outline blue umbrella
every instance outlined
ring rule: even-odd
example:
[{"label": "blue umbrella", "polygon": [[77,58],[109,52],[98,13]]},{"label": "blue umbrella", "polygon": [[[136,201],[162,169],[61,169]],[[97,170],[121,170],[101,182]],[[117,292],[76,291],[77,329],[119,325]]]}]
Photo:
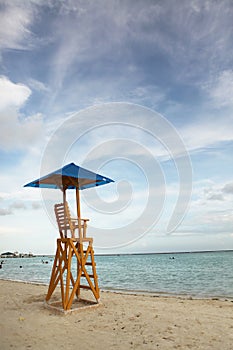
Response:
[{"label": "blue umbrella", "polygon": [[81,167],[74,164],[75,163],[71,163],[59,169],[27,184],[23,187],[35,187],[57,189],[61,189],[63,193],[63,200],[65,203],[66,197],[66,189],[76,189],[77,210],[78,218],[80,218],[80,205],[79,190],[81,190],[89,188],[103,185],[108,183],[115,182],[111,179],[103,176]]}]

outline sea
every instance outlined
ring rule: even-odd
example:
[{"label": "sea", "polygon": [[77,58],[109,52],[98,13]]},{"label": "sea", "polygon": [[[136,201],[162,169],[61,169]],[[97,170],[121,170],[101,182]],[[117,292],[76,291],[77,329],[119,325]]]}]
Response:
[{"label": "sea", "polygon": [[[102,290],[118,291],[122,291],[130,293],[151,293],[159,295],[173,295],[186,296],[198,298],[220,298],[233,299],[233,251],[222,251],[218,252],[173,253],[159,254],[102,255],[95,256],[99,285]],[[28,258],[10,258],[0,259],[3,262],[0,271],[0,279],[18,281],[22,281],[30,283],[49,284],[50,276],[53,264],[54,256],[37,256]]]}]

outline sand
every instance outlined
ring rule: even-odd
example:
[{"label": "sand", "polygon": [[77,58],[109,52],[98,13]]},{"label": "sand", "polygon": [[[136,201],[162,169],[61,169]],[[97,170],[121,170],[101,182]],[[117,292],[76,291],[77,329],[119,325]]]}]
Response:
[{"label": "sand", "polygon": [[198,300],[180,297],[167,297],[151,295],[130,295],[122,293],[101,292],[101,305],[95,308],[85,309],[65,315],[48,309],[44,306],[44,300],[47,290],[47,286],[6,281],[0,280],[0,294],[1,314],[0,321],[1,337],[0,350],[17,349],[49,350],[60,349],[107,349],[159,349],[163,350],[174,349],[233,350],[233,300]]}]

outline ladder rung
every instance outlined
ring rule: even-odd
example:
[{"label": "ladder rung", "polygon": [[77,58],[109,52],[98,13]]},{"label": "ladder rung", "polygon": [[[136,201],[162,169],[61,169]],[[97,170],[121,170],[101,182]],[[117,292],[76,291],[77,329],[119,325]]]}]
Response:
[{"label": "ladder rung", "polygon": [[91,287],[86,285],[81,285],[78,287],[86,289],[91,289]]},{"label": "ladder rung", "polygon": [[[94,278],[94,275],[93,274],[89,274],[87,275],[91,278]],[[81,277],[86,277],[85,274],[82,274]]]},{"label": "ladder rung", "polygon": [[91,265],[95,266],[96,265],[94,261],[93,265],[92,262],[86,262],[86,264],[84,265],[93,266]]}]

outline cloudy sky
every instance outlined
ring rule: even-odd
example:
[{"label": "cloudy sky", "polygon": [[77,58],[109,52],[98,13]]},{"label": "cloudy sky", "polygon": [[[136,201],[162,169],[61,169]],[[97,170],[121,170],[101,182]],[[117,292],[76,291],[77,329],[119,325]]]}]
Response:
[{"label": "cloudy sky", "polygon": [[[150,252],[233,249],[233,20],[233,4],[231,0],[124,1],[38,0],[0,0],[0,190],[0,253],[7,250],[43,254],[54,253],[57,231],[52,209],[55,202],[62,199],[59,191],[42,192],[37,189],[22,187],[27,183],[70,162],[85,166],[115,180],[114,184],[104,186],[98,190],[82,191],[82,216],[91,218],[89,234],[94,237],[97,252]],[[70,206],[74,206],[74,193],[69,193]]]}]

